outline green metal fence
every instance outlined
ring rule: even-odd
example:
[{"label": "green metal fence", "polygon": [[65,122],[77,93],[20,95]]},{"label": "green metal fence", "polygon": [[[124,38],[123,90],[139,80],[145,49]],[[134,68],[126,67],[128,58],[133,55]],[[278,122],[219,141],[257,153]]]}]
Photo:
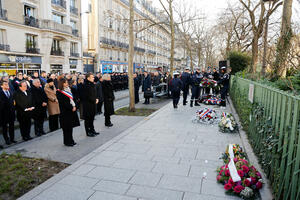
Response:
[{"label": "green metal fence", "polygon": [[[240,117],[243,126],[248,135],[249,140],[272,186],[274,195],[276,199],[293,200],[300,200],[300,120],[299,116],[300,112],[300,98],[295,96],[290,95],[282,91],[259,83],[234,76],[231,77],[231,84],[230,95],[234,105]],[[254,90],[248,88],[254,88]]]}]

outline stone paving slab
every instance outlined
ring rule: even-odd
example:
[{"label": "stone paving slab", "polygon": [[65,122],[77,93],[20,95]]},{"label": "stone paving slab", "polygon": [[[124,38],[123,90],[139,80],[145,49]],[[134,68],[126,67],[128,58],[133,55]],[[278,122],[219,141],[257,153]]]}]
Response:
[{"label": "stone paving slab", "polygon": [[[189,108],[181,106],[176,110],[172,109],[172,104],[169,104],[164,107],[95,150],[90,154],[46,182],[24,195],[21,199],[53,199],[57,200],[72,199],[135,200],[183,200],[238,199],[235,197],[227,196],[222,185],[218,184],[215,179],[216,174],[215,169],[223,163],[218,159],[224,151],[228,143],[241,143],[239,135],[219,133],[217,125],[209,126],[197,123],[192,123],[192,119],[195,115],[196,111],[205,106]],[[225,111],[219,108],[215,108],[219,112]],[[56,192],[54,196],[51,193]]]}]

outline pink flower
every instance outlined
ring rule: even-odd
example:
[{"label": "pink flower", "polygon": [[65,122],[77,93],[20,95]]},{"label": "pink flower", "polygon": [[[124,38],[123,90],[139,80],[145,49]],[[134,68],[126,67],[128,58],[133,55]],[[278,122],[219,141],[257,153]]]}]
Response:
[{"label": "pink flower", "polygon": [[222,178],[219,174],[217,177],[217,181],[220,181],[221,177]]},{"label": "pink flower", "polygon": [[260,178],[262,177],[260,172],[257,172],[256,175],[257,176]]},{"label": "pink flower", "polygon": [[242,168],[245,173],[248,173],[249,172],[249,168],[245,165],[243,165]]},{"label": "pink flower", "polygon": [[240,160],[243,162],[244,162],[244,164],[248,165],[248,161],[243,159]]},{"label": "pink flower", "polygon": [[230,171],[229,170],[225,170],[225,176],[230,176]]},{"label": "pink flower", "polygon": [[261,189],[262,188],[262,184],[259,180],[256,184],[256,189]]},{"label": "pink flower", "polygon": [[224,189],[227,191],[231,189],[232,189],[232,185],[229,183],[228,183],[224,185]]},{"label": "pink flower", "polygon": [[243,170],[239,170],[237,171],[240,177],[242,178],[244,175],[244,174]]},{"label": "pink flower", "polygon": [[238,194],[244,189],[244,187],[240,185],[238,185],[234,187],[234,192]]},{"label": "pink flower", "polygon": [[238,158],[235,157],[234,160],[235,163],[238,162]]},{"label": "pink flower", "polygon": [[220,170],[219,175],[223,175],[222,174],[224,170]]},{"label": "pink flower", "polygon": [[252,184],[256,184],[257,182],[256,178],[252,177],[249,178],[251,178],[251,182]]},{"label": "pink flower", "polygon": [[249,187],[251,184],[251,182],[247,179],[244,180],[244,185]]}]

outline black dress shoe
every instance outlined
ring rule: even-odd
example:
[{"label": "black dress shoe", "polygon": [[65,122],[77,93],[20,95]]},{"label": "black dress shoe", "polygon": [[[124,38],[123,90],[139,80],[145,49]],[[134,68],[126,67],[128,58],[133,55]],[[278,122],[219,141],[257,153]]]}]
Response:
[{"label": "black dress shoe", "polygon": [[95,137],[95,136],[92,132],[88,132],[86,135],[89,137]]},{"label": "black dress shoe", "polygon": [[1,144],[0,147],[0,149],[3,149],[4,148]]},{"label": "black dress shoe", "polygon": [[10,145],[12,143],[9,141],[4,142],[7,144],[5,145]]},{"label": "black dress shoe", "polygon": [[26,138],[29,140],[31,140],[34,139],[30,136]]},{"label": "black dress shoe", "polygon": [[75,146],[72,144],[63,144],[66,146],[71,147]]},{"label": "black dress shoe", "polygon": [[110,124],[106,124],[105,126],[110,127],[114,126],[113,125],[111,122]]},{"label": "black dress shoe", "polygon": [[73,142],[73,146],[74,146],[78,143],[75,142]]},{"label": "black dress shoe", "polygon": [[12,139],[11,143],[17,143],[17,141],[13,140]]},{"label": "black dress shoe", "polygon": [[94,131],[93,132],[94,135],[99,135],[101,133]]}]

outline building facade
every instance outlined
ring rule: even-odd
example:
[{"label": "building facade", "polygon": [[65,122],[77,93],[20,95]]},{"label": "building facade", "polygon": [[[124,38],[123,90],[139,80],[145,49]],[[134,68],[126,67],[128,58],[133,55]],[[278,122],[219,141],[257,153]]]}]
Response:
[{"label": "building facade", "polygon": [[0,0],[0,71],[2,75],[9,74],[15,74],[19,71],[30,74],[36,71],[56,72],[63,73],[75,71],[80,72],[83,70],[82,63],[81,28],[81,0]]},{"label": "building facade", "polygon": [[[128,0],[89,0],[89,6],[90,12],[88,22],[88,46],[86,49],[95,56],[95,61],[96,65],[95,70],[106,73],[113,72],[126,72],[128,69],[128,57],[129,41],[128,36],[129,8],[129,4]],[[150,71],[159,69],[168,70],[170,63],[170,34],[168,26],[160,23],[163,20],[167,21],[163,14],[156,11],[152,6],[150,1],[144,0],[135,0],[135,27],[135,41],[134,48],[135,52],[134,61],[134,67],[135,71],[146,69]],[[158,25],[152,25],[156,23]]]}]

